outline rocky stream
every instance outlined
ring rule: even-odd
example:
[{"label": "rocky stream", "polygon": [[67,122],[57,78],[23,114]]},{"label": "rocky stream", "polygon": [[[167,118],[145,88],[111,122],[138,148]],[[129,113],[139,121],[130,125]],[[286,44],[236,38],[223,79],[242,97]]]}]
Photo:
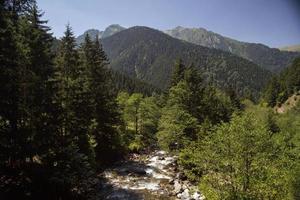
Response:
[{"label": "rocky stream", "polygon": [[128,160],[117,163],[114,167],[106,170],[100,174],[101,180],[101,198],[109,200],[178,200],[176,199],[185,200],[202,200],[206,198],[198,191],[197,187],[193,185],[184,177],[182,173],[178,171],[177,161],[177,157],[169,155],[163,151],[156,151],[147,155],[146,154],[142,155],[132,154]]}]

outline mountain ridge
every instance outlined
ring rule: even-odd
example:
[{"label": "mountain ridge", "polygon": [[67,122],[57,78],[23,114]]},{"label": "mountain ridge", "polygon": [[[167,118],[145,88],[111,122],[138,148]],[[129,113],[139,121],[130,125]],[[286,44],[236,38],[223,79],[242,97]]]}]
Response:
[{"label": "mountain ridge", "polygon": [[223,36],[217,33],[207,30],[203,28],[187,28],[180,26],[178,26],[173,29],[166,30],[165,33],[173,37],[192,43],[199,45],[218,49],[229,52],[258,64],[262,67],[274,72],[279,72],[290,64],[296,57],[300,56],[300,53],[290,52],[284,52],[279,50],[275,48],[271,48],[266,45],[259,43],[252,43],[239,41],[228,37]]},{"label": "mountain ridge", "polygon": [[241,58],[230,53],[216,49],[212,49],[187,42],[174,38],[158,30],[142,26],[135,26],[103,39],[102,42],[104,49],[111,61],[111,67],[115,70],[119,71],[132,77],[140,79],[162,89],[167,88],[173,68],[175,60],[179,58],[183,59],[187,65],[193,64],[204,72],[205,79],[214,79],[215,83],[223,87],[227,87],[234,84],[240,94],[245,94],[247,89],[257,95],[271,75],[270,72],[245,59]]},{"label": "mountain ridge", "polygon": [[76,39],[76,43],[79,45],[84,42],[84,39],[87,34],[93,39],[95,39],[97,35],[101,39],[108,37],[116,33],[126,29],[126,28],[121,26],[118,24],[112,24],[107,27],[106,27],[104,31],[101,31],[97,29],[94,29],[94,28],[86,30],[83,34],[79,35]]}]

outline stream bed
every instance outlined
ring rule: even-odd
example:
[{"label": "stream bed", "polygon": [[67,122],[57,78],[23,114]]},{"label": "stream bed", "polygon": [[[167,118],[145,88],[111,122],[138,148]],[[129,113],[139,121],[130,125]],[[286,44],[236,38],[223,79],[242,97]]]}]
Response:
[{"label": "stream bed", "polygon": [[101,198],[109,200],[174,200],[178,199],[185,200],[202,200],[206,198],[198,191],[196,186],[194,186],[184,179],[182,179],[182,173],[177,172],[177,157],[168,155],[165,151],[156,151],[147,155],[145,154],[141,155],[133,154],[128,160],[117,163],[114,167],[106,170],[100,174],[101,180]]}]

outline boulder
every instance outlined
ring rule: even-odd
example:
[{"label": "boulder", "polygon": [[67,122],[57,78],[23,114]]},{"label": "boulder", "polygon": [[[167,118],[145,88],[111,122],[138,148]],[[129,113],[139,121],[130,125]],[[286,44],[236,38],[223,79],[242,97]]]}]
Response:
[{"label": "boulder", "polygon": [[170,179],[168,183],[171,185],[175,184],[174,183],[174,179]]},{"label": "boulder", "polygon": [[182,190],[182,186],[177,179],[176,181],[175,179],[174,184],[174,193],[177,194],[181,192]]},{"label": "boulder", "polygon": [[200,200],[201,194],[200,193],[196,191],[197,192],[194,192],[193,196],[192,194],[192,199],[195,200]]},{"label": "boulder", "polygon": [[189,189],[185,189],[183,193],[181,193],[181,200],[190,200]]}]

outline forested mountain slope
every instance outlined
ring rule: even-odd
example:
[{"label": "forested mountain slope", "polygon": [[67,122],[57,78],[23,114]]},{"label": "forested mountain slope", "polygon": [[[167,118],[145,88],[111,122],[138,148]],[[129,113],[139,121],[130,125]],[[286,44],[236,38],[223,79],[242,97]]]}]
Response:
[{"label": "forested mountain slope", "polygon": [[164,89],[168,87],[169,81],[175,61],[180,58],[186,62],[185,64],[189,65],[193,63],[196,67],[204,72],[204,76],[209,80],[213,81],[222,87],[233,86],[241,94],[251,92],[257,95],[271,75],[270,72],[247,60],[234,55],[230,53],[193,44],[176,39],[167,35],[160,31],[145,27],[133,27],[106,38],[102,41],[105,52],[108,54],[113,69],[133,77],[140,79],[160,88]]},{"label": "forested mountain slope", "polygon": [[152,85],[140,80],[136,78],[129,77],[126,75],[122,73],[112,70],[110,70],[110,75],[112,83],[112,86],[115,90],[115,92],[119,92],[121,91],[130,93],[128,94],[136,93],[140,93],[146,96],[150,96],[155,93],[161,93],[161,90],[158,88]]},{"label": "forested mountain slope", "polygon": [[295,59],[292,65],[291,65],[284,70],[279,74],[277,76],[273,76],[268,83],[265,89],[263,97],[268,104],[269,106],[273,107],[277,105],[279,105],[279,106],[287,100],[291,96],[295,94],[299,94],[300,90],[300,57],[296,59]]},{"label": "forested mountain slope", "polygon": [[221,35],[207,30],[203,28],[185,28],[179,26],[173,29],[164,32],[168,34],[173,37],[189,42],[210,48],[214,48],[229,52],[249,60],[259,65],[264,68],[274,72],[279,72],[290,64],[293,60],[295,58],[300,55],[299,53],[295,52],[280,51],[280,50],[275,48],[271,48],[267,46],[262,44],[241,42]]}]

